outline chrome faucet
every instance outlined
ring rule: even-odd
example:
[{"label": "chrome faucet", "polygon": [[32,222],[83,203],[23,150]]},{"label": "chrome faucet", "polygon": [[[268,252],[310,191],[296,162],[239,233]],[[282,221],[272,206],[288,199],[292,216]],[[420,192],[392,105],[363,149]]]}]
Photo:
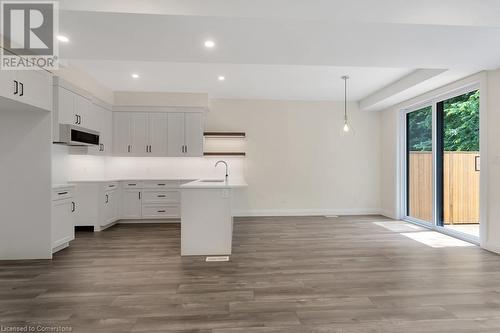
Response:
[{"label": "chrome faucet", "polygon": [[227,183],[228,177],[228,165],[226,161],[220,160],[215,163],[215,167],[217,167],[219,163],[223,163],[225,166],[225,179]]}]

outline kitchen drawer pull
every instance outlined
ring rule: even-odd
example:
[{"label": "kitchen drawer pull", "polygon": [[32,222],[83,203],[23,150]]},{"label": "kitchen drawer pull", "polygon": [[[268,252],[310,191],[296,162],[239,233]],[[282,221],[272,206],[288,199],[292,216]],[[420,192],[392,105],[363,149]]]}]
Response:
[{"label": "kitchen drawer pull", "polygon": [[167,184],[162,183],[160,183],[156,185],[160,186],[164,186]]},{"label": "kitchen drawer pull", "polygon": [[58,195],[65,195],[69,193],[66,191],[64,192],[58,192]]},{"label": "kitchen drawer pull", "polygon": [[156,197],[161,198],[163,198],[167,196],[165,195],[159,195]]},{"label": "kitchen drawer pull", "polygon": [[136,186],[138,184],[128,184],[128,186]]},{"label": "kitchen drawer pull", "polygon": [[164,213],[167,211],[163,210],[159,210],[156,212],[160,213]]},{"label": "kitchen drawer pull", "polygon": [[115,185],[108,185],[109,188],[111,188],[115,187]]}]

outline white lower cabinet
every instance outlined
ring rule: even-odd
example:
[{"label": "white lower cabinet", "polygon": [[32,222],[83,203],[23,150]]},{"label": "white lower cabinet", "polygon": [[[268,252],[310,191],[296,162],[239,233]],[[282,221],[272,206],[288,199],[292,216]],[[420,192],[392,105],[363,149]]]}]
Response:
[{"label": "white lower cabinet", "polygon": [[74,233],[76,205],[73,196],[73,187],[70,186],[66,187],[60,187],[53,190],[52,199],[52,209],[51,232],[52,251],[54,253],[68,246],[70,241],[74,239],[75,235]]},{"label": "white lower cabinet", "polygon": [[103,208],[104,214],[103,212],[104,217],[101,221],[101,227],[104,227],[114,222],[119,219],[119,196],[120,194],[117,188],[112,190],[109,190],[104,193]]},{"label": "white lower cabinet", "polygon": [[76,215],[76,226],[92,226],[95,231],[100,231],[111,225],[119,219],[120,203],[121,191],[119,182],[77,182],[75,188],[75,197],[78,202],[79,208]]},{"label": "white lower cabinet", "polygon": [[75,194],[79,208],[76,215],[76,226],[93,226],[95,231],[100,231],[110,226],[119,220],[131,220],[138,222],[145,220],[180,219],[180,189],[181,181],[176,180],[138,181],[102,182],[76,182]]},{"label": "white lower cabinet", "polygon": [[180,204],[144,204],[142,208],[142,217],[145,219],[157,219],[176,218],[180,218]]},{"label": "white lower cabinet", "polygon": [[122,208],[120,217],[123,219],[142,219],[142,194],[141,189],[123,189],[122,194]]}]

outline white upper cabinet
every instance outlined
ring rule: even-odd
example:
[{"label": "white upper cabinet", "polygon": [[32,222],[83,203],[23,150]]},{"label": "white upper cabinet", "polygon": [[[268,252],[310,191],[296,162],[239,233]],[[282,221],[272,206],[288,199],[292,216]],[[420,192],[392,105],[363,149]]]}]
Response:
[{"label": "white upper cabinet", "polygon": [[203,156],[203,132],[204,130],[203,113],[193,112],[188,112],[184,113],[168,113],[168,156],[185,157],[196,157]]},{"label": "white upper cabinet", "polygon": [[168,141],[168,156],[175,157],[179,157],[184,156],[184,113],[168,113]]},{"label": "white upper cabinet", "polygon": [[133,113],[123,112],[113,112],[113,151],[114,155],[121,156],[132,156],[132,117]]},{"label": "white upper cabinet", "polygon": [[95,125],[100,134],[99,139],[99,146],[92,146],[88,148],[89,154],[96,155],[110,155],[112,151],[112,145],[113,113],[109,110],[98,104],[93,104],[92,106],[94,109],[94,116],[97,121],[96,125]]},{"label": "white upper cabinet", "polygon": [[62,87],[55,87],[54,95],[55,97],[55,107],[56,111],[54,115],[58,114],[58,124],[78,124],[79,120],[76,113],[74,109],[74,94],[70,91]]},{"label": "white upper cabinet", "polygon": [[46,110],[51,111],[53,107],[52,98],[52,75],[44,70],[30,70],[14,71],[6,70],[0,73],[0,96],[1,96]]},{"label": "white upper cabinet", "polygon": [[185,156],[194,157],[198,157],[203,156],[203,134],[204,130],[203,113],[185,113]]},{"label": "white upper cabinet", "polygon": [[148,156],[167,156],[168,124],[168,117],[166,113],[150,113],[148,119],[149,124],[148,125]]},{"label": "white upper cabinet", "polygon": [[54,109],[56,118],[59,124],[71,124],[90,129],[97,130],[98,121],[96,118],[96,114],[91,99],[80,95],[64,87],[59,86],[55,86],[54,97],[56,104]]},{"label": "white upper cabinet", "polygon": [[203,156],[203,144],[204,114],[201,112],[123,112],[113,112],[113,129],[114,155],[119,156],[186,157]]},{"label": "white upper cabinet", "polygon": [[78,125],[81,127],[94,130],[98,130],[98,125],[97,112],[92,103],[91,99],[74,93],[74,113],[80,117]]},{"label": "white upper cabinet", "polygon": [[148,127],[149,123],[148,118],[148,113],[139,112],[137,113],[132,113],[132,150],[132,154],[135,156],[147,156],[149,148],[148,137]]},{"label": "white upper cabinet", "polygon": [[59,132],[59,124],[70,124],[96,131],[100,131],[101,123],[101,118],[99,117],[99,113],[92,102],[92,97],[86,93],[66,82],[58,78],[54,79],[54,87],[53,96],[54,102],[53,125],[53,141],[58,142],[60,141]]},{"label": "white upper cabinet", "polygon": [[19,101],[43,109],[52,111],[53,107],[52,84],[52,74],[49,73],[43,70],[23,70],[17,72],[17,79],[20,88],[19,97]]}]

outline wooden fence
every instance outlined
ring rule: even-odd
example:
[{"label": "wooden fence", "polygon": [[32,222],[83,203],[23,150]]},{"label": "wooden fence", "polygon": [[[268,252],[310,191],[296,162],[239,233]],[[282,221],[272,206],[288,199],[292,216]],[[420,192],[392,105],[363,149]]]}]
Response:
[{"label": "wooden fence", "polygon": [[[444,157],[444,218],[445,224],[479,224],[479,171],[476,171],[477,163],[476,158],[480,154],[477,152],[445,152]],[[409,215],[425,221],[432,221],[432,156],[431,152],[411,152],[409,164],[409,199]]]}]

